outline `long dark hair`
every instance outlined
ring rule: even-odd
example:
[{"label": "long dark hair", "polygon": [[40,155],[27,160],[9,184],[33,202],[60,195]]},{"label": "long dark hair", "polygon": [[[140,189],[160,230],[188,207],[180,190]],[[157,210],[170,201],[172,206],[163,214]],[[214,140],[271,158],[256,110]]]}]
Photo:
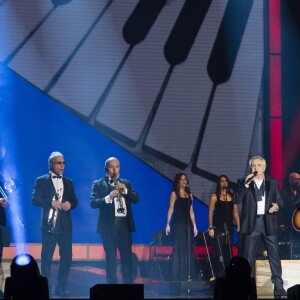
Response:
[{"label": "long dark hair", "polygon": [[187,181],[187,185],[188,185],[185,189],[186,193],[188,193],[190,195],[191,192],[189,186],[189,181],[187,177],[186,173],[183,172],[177,173],[174,178],[173,183],[172,192],[173,190],[178,198],[180,196],[179,189],[179,182],[182,176],[185,176]]},{"label": "long dark hair", "polygon": [[228,182],[228,195],[229,193],[232,197],[232,194],[230,190],[229,189],[229,184],[230,182],[228,176],[223,174],[224,175],[221,175],[219,176],[217,181],[216,192],[215,192],[218,198],[219,195],[220,197],[221,192],[221,188],[220,181],[222,177],[226,178]]}]

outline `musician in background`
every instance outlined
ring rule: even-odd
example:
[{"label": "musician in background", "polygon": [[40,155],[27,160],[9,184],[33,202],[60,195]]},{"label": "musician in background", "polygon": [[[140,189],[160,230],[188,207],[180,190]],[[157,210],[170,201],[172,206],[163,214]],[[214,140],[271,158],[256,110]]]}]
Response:
[{"label": "musician in background", "polygon": [[266,166],[266,162],[264,158],[260,156],[253,156],[249,161],[250,169],[250,173],[244,178],[239,179],[237,183],[237,192],[235,196],[235,204],[242,204],[240,219],[240,232],[243,236],[244,248],[243,256],[247,259],[251,267],[251,276],[255,278],[255,267],[258,241],[260,236],[266,247],[268,255],[270,267],[272,275],[271,280],[274,285],[274,296],[285,296],[287,293],[283,286],[281,261],[279,255],[277,235],[278,229],[277,212],[283,207],[283,201],[278,182],[275,178],[265,175]]},{"label": "musician in background", "polygon": [[[6,208],[8,204],[7,200],[0,190],[0,226],[6,226],[6,215],[5,208]],[[2,232],[0,229],[0,267],[2,267],[1,262],[2,264],[3,248],[3,243]],[[2,185],[1,188],[2,189],[3,189]]]},{"label": "musician in background", "polygon": [[[291,254],[293,253],[286,253],[292,251],[293,243],[299,239],[297,232],[293,227],[293,216],[296,208],[300,209],[300,174],[296,172],[289,173],[289,183],[288,187],[284,188],[282,191],[283,198],[284,200],[284,204],[283,208],[279,212],[279,222],[280,228],[282,232],[282,242],[289,242],[290,248],[284,248],[290,250],[283,253],[284,258],[288,258],[292,259]],[[299,225],[298,225],[300,230],[300,223]]]},{"label": "musician in background", "polygon": [[233,204],[233,195],[229,188],[229,178],[225,175],[220,175],[217,181],[216,191],[211,195],[209,203],[208,221],[209,223],[209,236],[214,239],[213,246],[213,259],[216,278],[222,276],[226,266],[232,257],[232,245],[234,233],[234,221],[237,227],[237,232],[240,232],[240,223],[237,204]]},{"label": "musician in background", "polygon": [[99,208],[98,222],[97,225],[97,231],[101,236],[106,257],[106,279],[109,284],[117,284],[116,264],[117,248],[120,254],[122,267],[122,282],[126,284],[132,283],[132,232],[136,231],[131,203],[135,204],[139,202],[139,196],[133,189],[129,181],[120,177],[120,163],[118,159],[114,157],[110,157],[105,162],[104,168],[106,175],[102,178],[93,182],[92,186],[90,206],[94,209]]},{"label": "musician in background", "polygon": [[[165,230],[166,235],[172,234],[174,239],[173,252],[172,277],[173,281],[185,281],[189,279],[194,279],[195,273],[193,251],[193,236],[196,237],[198,233],[193,206],[193,198],[189,186],[187,175],[184,173],[177,173],[173,181],[172,193],[170,194],[169,205]],[[172,226],[169,225],[173,217]]]},{"label": "musician in background", "polygon": [[32,205],[42,207],[41,231],[42,233],[41,268],[41,275],[48,278],[48,284],[50,284],[50,274],[53,255],[57,243],[59,247],[60,263],[55,290],[55,295],[62,297],[67,297],[70,292],[66,289],[72,258],[72,227],[71,210],[77,207],[78,203],[72,180],[63,176],[65,165],[65,161],[63,155],[59,152],[52,152],[48,159],[48,164],[50,172],[37,178],[36,178],[32,196]]}]

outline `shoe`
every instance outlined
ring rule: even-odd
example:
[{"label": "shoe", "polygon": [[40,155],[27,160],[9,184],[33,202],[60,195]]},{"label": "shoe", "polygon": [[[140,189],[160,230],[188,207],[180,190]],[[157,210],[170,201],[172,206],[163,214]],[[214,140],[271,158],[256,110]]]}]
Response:
[{"label": "shoe", "polygon": [[287,291],[282,287],[275,287],[274,290],[274,296],[287,296]]}]

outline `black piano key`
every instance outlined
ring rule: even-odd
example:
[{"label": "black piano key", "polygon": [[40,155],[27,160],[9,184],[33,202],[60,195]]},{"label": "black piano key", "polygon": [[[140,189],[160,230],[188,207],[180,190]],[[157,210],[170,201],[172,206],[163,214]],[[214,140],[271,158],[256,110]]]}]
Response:
[{"label": "black piano key", "polygon": [[206,128],[216,89],[217,89],[217,85],[225,82],[229,80],[233,69],[244,33],[253,2],[253,0],[247,0],[243,1],[237,0],[229,0],[217,36],[216,40],[209,59],[207,69],[209,77],[214,82],[200,129],[197,141],[191,159],[192,168],[193,172],[199,174],[202,172],[196,166],[202,142]]},{"label": "black piano key", "polygon": [[[138,142],[142,144],[142,149],[151,152],[151,150],[145,145],[145,141],[162,99],[166,88],[175,66],[186,59],[191,48],[211,3],[211,0],[198,1],[196,0],[187,0],[184,4],[164,47],[164,52],[166,59],[170,65],[170,67],[165,77],[157,97],[146,122]],[[174,159],[172,164],[176,165],[181,164],[180,162]]]},{"label": "black piano key", "polygon": [[244,33],[246,26],[253,2],[253,0],[229,0],[221,25],[218,32],[216,40],[209,59],[207,68],[208,74],[214,84],[220,84],[226,82],[230,78],[235,62]]},{"label": "black piano key", "polygon": [[187,57],[190,51],[195,40],[202,23],[210,6],[212,0],[187,0],[184,5],[169,36],[164,48],[164,52],[166,59],[171,66],[174,66],[183,62]]},{"label": "black piano key", "polygon": [[160,13],[164,6],[167,0],[158,0],[154,1],[144,0],[140,0],[130,15],[128,19],[125,23],[122,31],[124,40],[130,45],[122,60],[120,61],[119,65],[115,71],[108,84],[103,92],[94,108],[88,118],[88,121],[92,124],[94,124],[96,118],[102,106],[109,94],[122,69],[135,45],[136,45],[145,39],[148,33],[155,22]]},{"label": "black piano key", "polygon": [[51,0],[52,4],[53,2],[54,7],[56,7],[60,5],[64,5],[72,1],[73,0]]},{"label": "black piano key", "polygon": [[143,41],[152,27],[160,13],[167,1],[168,0],[157,0],[153,1],[145,0],[140,0],[124,25],[123,30],[123,37],[126,42],[132,47],[137,44]]}]

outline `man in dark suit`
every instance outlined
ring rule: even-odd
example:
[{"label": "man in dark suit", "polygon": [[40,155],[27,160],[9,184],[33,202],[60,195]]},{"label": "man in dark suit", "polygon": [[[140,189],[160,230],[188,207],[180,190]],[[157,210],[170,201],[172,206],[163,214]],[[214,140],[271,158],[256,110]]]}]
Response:
[{"label": "man in dark suit", "polygon": [[42,276],[46,276],[50,285],[50,273],[52,260],[56,244],[59,246],[60,259],[60,263],[55,290],[55,294],[63,297],[68,296],[68,291],[66,290],[67,280],[69,274],[72,257],[72,227],[71,210],[78,206],[78,201],[74,189],[72,180],[62,176],[65,166],[65,161],[63,155],[59,152],[52,152],[48,160],[50,172],[49,173],[39,177],[35,180],[35,184],[32,196],[32,204],[36,206],[42,207],[42,218],[41,222],[42,240],[41,265],[41,270]]},{"label": "man in dark suit", "polygon": [[132,234],[135,230],[134,220],[131,205],[131,203],[138,203],[139,199],[138,195],[132,188],[128,180],[119,178],[120,172],[120,163],[117,158],[111,157],[105,161],[105,168],[106,176],[93,182],[91,196],[91,207],[100,209],[98,219],[97,230],[101,235],[106,256],[106,277],[107,283],[117,284],[116,265],[117,248],[119,250],[122,266],[122,283],[132,283]]},{"label": "man in dark suit", "polygon": [[261,237],[265,245],[268,254],[270,267],[272,275],[271,279],[274,285],[274,296],[285,296],[286,292],[283,286],[281,261],[279,255],[277,237],[278,232],[277,215],[278,210],[283,207],[283,201],[277,179],[265,175],[266,163],[265,159],[260,156],[253,156],[249,162],[251,173],[244,178],[238,180],[235,201],[238,204],[242,204],[242,209],[240,219],[240,234],[242,234],[244,243],[244,253],[241,254],[249,261],[252,271],[251,275],[255,278],[255,266],[258,240]]}]

